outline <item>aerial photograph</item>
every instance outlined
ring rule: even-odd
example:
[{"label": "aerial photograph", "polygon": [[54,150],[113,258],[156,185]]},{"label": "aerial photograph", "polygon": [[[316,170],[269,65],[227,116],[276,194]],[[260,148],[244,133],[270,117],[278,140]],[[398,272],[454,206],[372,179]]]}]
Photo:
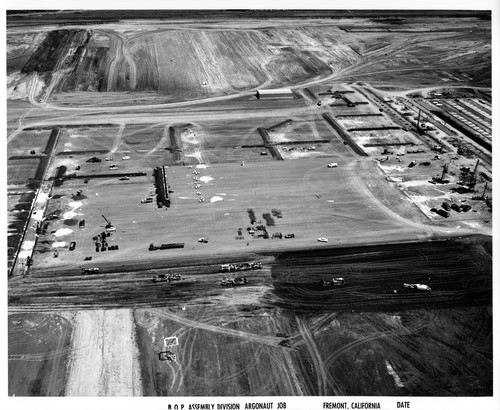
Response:
[{"label": "aerial photograph", "polygon": [[492,10],[364,9],[236,9],[24,10],[6,9],[6,127],[7,329],[7,391],[10,404],[25,397],[163,397],[161,409],[299,409],[307,396],[315,409],[417,408],[420,398],[493,399],[493,380],[492,99]]}]

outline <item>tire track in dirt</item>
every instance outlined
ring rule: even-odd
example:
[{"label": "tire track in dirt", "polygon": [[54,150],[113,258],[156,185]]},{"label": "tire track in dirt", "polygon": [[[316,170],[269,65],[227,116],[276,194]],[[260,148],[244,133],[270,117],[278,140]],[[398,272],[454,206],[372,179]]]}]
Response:
[{"label": "tire track in dirt", "polygon": [[[155,147],[153,148],[144,155],[144,157],[147,157],[151,155],[157,151],[163,148],[164,149],[167,145],[167,143],[169,139],[169,129],[168,125],[165,125],[164,130],[162,134],[162,137]],[[153,127],[148,127],[151,128]]]},{"label": "tire track in dirt", "polygon": [[120,124],[120,127],[116,136],[115,141],[110,151],[109,150],[109,155],[111,155],[115,153],[118,149],[122,142],[123,133],[125,129],[126,125],[126,123],[124,122]]},{"label": "tire track in dirt", "polygon": [[285,339],[279,337],[259,335],[230,329],[227,329],[212,325],[180,317],[174,314],[157,308],[154,308],[150,310],[155,314],[161,317],[172,320],[178,323],[195,328],[199,328],[210,331],[244,339],[247,340],[271,346],[279,346],[279,343]]},{"label": "tire track in dirt", "polygon": [[334,389],[335,395],[343,395],[333,379],[329,380],[325,369],[325,365],[317,347],[312,336],[304,322],[300,318],[296,317],[296,322],[298,326],[298,329],[304,340],[307,348],[312,359],[317,377],[317,383],[318,395],[323,396],[327,396],[327,388],[330,384]]}]

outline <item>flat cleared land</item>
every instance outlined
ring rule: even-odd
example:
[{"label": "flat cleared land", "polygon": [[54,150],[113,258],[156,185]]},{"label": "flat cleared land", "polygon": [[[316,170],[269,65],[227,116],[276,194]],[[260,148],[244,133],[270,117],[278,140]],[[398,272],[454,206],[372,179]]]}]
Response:
[{"label": "flat cleared land", "polygon": [[[489,396],[493,395],[491,179],[491,21],[465,16],[371,18],[259,19],[158,19],[109,21],[102,21],[90,12],[67,17],[70,26],[56,26],[62,17],[47,12],[47,24],[26,16],[8,17],[8,136],[9,396]],[[165,166],[171,205],[158,207],[154,167]],[[219,271],[220,264],[261,261],[262,269],[225,273]],[[256,89],[290,87],[294,98],[256,98]],[[444,217],[436,212],[445,202],[463,206]],[[220,286],[222,279],[247,278],[247,286]],[[322,287],[322,280],[344,277],[345,286]],[[149,246],[182,242],[185,247],[150,251]],[[427,284],[432,292],[411,291],[403,283]],[[152,282],[153,275],[181,275],[179,280]],[[295,238],[263,238],[261,224],[269,234],[295,234]],[[159,353],[168,351],[177,356],[173,361],[160,361]],[[100,268],[97,274],[83,275],[81,268]],[[177,337],[178,345],[166,346],[164,338]],[[117,230],[105,234],[108,222]],[[95,247],[104,238],[106,249]]]}]

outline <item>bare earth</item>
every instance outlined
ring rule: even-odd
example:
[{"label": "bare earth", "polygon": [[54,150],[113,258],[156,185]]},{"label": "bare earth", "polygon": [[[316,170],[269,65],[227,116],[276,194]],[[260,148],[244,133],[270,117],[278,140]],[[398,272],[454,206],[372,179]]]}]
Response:
[{"label": "bare earth", "polygon": [[71,354],[69,364],[69,374],[66,395],[71,396],[142,396],[142,384],[138,359],[138,349],[135,341],[132,311],[128,309],[119,309],[117,310],[93,310],[77,311],[75,315]]}]

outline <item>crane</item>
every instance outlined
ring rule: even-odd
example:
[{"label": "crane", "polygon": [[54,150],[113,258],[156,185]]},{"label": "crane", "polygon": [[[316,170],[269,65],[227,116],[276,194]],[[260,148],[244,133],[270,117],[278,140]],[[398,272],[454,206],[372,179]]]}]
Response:
[{"label": "crane", "polygon": [[106,226],[106,231],[110,232],[115,231],[116,231],[116,229],[108,219],[103,215],[102,216],[107,223]]}]

